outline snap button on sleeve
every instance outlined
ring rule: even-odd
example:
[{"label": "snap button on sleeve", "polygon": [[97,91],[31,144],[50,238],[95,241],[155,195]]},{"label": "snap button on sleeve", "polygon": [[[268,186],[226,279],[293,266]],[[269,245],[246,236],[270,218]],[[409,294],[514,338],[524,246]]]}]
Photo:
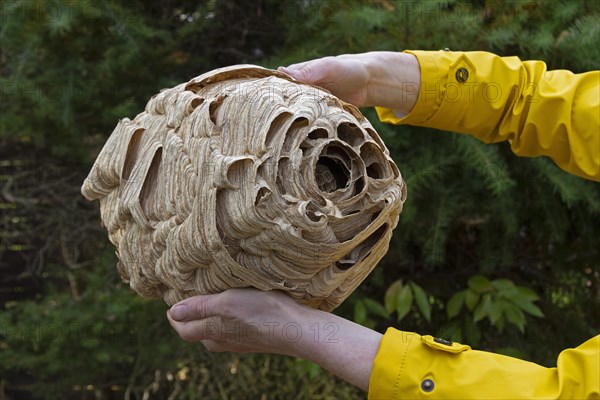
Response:
[{"label": "snap button on sleeve", "polygon": [[467,350],[471,350],[470,346],[434,337],[430,335],[426,335],[421,337],[421,341],[426,345],[436,350],[440,350],[445,352],[457,354]]},{"label": "snap button on sleeve", "polygon": [[437,338],[437,337],[433,339],[434,341],[435,342],[449,346],[452,346],[453,344],[453,342],[445,339],[439,338]]},{"label": "snap button on sleeve", "polygon": [[466,82],[469,76],[468,70],[466,68],[462,67],[457,70],[455,75],[456,79],[459,83],[462,83]]},{"label": "snap button on sleeve", "polygon": [[421,389],[425,392],[432,392],[435,386],[434,382],[430,379],[426,379],[421,382]]}]

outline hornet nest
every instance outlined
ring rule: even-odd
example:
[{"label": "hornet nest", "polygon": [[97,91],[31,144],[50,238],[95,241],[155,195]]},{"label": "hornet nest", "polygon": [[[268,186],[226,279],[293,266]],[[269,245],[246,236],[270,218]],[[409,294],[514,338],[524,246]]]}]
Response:
[{"label": "hornet nest", "polygon": [[131,120],[126,118],[120,121],[104,146],[82,187],[82,193],[88,200],[99,199],[102,220],[110,240],[117,248],[119,273],[142,296],[161,296],[169,305],[193,295],[215,293],[238,287],[285,291],[300,303],[325,310],[333,310],[360,284],[385,254],[406,195],[406,186],[384,143],[359,110],[320,88],[298,82],[281,72],[250,65],[239,65],[211,71],[175,87],[164,90],[150,99],[144,111]]}]

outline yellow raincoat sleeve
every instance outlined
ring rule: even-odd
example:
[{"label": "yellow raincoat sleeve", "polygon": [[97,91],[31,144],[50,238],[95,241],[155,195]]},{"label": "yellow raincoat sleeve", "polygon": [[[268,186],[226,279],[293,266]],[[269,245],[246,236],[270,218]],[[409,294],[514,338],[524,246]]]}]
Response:
[{"label": "yellow raincoat sleeve", "polygon": [[413,51],[406,51],[417,57],[421,70],[421,85],[417,102],[412,111],[406,116],[399,115],[390,109],[376,108],[382,122],[423,126],[469,134],[487,143],[509,141],[514,154],[531,157],[543,155],[550,157],[564,170],[585,178],[600,181],[600,71],[575,74],[565,70],[547,71],[545,63],[538,61],[522,61],[516,57],[502,57],[485,52]]},{"label": "yellow raincoat sleeve", "polygon": [[468,346],[449,342],[428,336],[422,336],[389,328],[384,336],[375,359],[369,387],[369,399],[555,399],[559,398],[572,399],[600,399],[600,359],[599,354],[600,336],[596,336],[574,349],[568,349],[561,352],[555,368],[546,368],[533,363],[492,353],[473,350]]},{"label": "yellow raincoat sleeve", "polygon": [[[523,156],[549,156],[563,169],[585,178],[600,181],[600,71],[577,74],[562,70],[547,71],[544,63],[537,61],[522,62],[516,57],[500,57],[486,52],[408,51],[418,58],[421,69],[421,87],[417,103],[408,115],[400,115],[391,109],[377,108],[378,114],[383,122],[424,126],[470,134],[487,143],[508,140],[514,153]],[[369,399],[413,399],[426,398],[471,399],[511,399],[600,398],[600,336],[596,336],[575,349],[566,349],[559,355],[556,368],[547,368],[525,361],[492,353],[473,350],[468,346],[390,328],[383,337],[374,363],[369,385]]]}]

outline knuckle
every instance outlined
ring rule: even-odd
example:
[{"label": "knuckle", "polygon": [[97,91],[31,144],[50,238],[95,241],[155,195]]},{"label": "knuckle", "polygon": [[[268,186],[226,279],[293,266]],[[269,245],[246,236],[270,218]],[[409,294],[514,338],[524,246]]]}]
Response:
[{"label": "knuckle", "polygon": [[304,66],[298,69],[298,75],[304,80],[310,79],[312,75],[312,70],[310,66]]},{"label": "knuckle", "polygon": [[232,317],[234,314],[234,310],[236,309],[235,302],[236,293],[231,290],[224,292],[220,294],[218,306],[218,314],[224,317]]},{"label": "knuckle", "polygon": [[193,302],[190,306],[195,319],[203,319],[209,316],[210,314],[209,298],[201,296],[195,297]]},{"label": "knuckle", "polygon": [[206,309],[204,302],[199,298],[195,298],[191,306],[191,308],[193,312],[196,317],[201,317],[204,315],[205,307]]}]

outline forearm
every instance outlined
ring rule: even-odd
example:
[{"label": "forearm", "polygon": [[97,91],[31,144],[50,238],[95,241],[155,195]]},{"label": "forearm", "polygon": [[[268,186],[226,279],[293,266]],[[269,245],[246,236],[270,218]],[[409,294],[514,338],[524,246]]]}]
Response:
[{"label": "forearm", "polygon": [[283,344],[287,350],[285,353],[301,358],[313,361],[342,379],[357,386],[367,392],[374,360],[380,345],[382,334],[332,314],[310,309],[300,312],[299,320],[302,327],[302,333],[307,332],[291,348],[289,343]]},{"label": "forearm", "polygon": [[418,98],[421,80],[419,63],[417,59],[414,55],[406,53],[390,52],[372,52],[364,54],[366,61],[369,74],[367,101],[367,106],[374,106],[385,107],[397,110],[407,114],[412,110]]}]

